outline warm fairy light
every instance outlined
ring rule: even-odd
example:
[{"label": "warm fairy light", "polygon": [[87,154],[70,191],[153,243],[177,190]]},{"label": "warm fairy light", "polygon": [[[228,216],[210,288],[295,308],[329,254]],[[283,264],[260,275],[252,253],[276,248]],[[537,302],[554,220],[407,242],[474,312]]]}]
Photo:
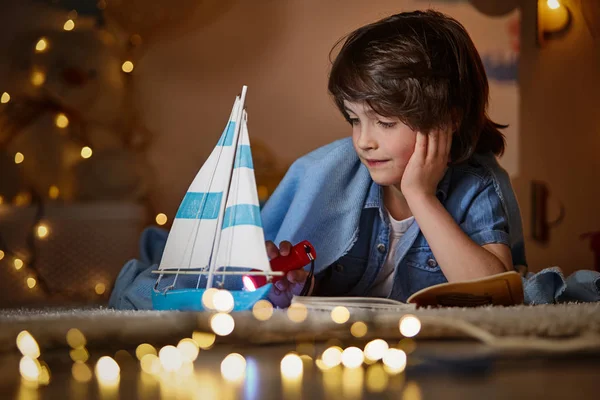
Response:
[{"label": "warm fairy light", "polygon": [[23,266],[24,264],[22,260],[18,258],[15,258],[13,263],[16,270],[20,270]]},{"label": "warm fairy light", "polygon": [[49,188],[48,194],[51,199],[57,199],[60,193],[59,189],[57,186],[53,185]]},{"label": "warm fairy light", "polygon": [[342,349],[336,346],[328,348],[324,351],[321,357],[323,364],[328,368],[333,368],[341,363],[342,355]]},{"label": "warm fairy light", "polygon": [[158,355],[162,366],[164,370],[168,372],[177,371],[181,367],[182,363],[182,359],[180,351],[176,347],[171,345],[167,345],[160,350]]},{"label": "warm fairy light", "polygon": [[264,321],[270,319],[273,314],[273,305],[267,300],[258,300],[254,305],[252,311],[254,316],[257,320]]},{"label": "warm fairy light", "polygon": [[108,356],[103,356],[98,360],[96,364],[95,371],[96,375],[101,382],[107,383],[116,381],[119,377],[120,373],[120,368],[116,361],[112,358]]},{"label": "warm fairy light", "polygon": [[381,339],[375,339],[370,342],[365,346],[364,353],[366,358],[370,360],[375,361],[382,359],[389,347],[388,343]]},{"label": "warm fairy light", "polygon": [[86,146],[81,149],[81,157],[85,159],[87,159],[91,157],[93,152],[91,148],[87,146]]},{"label": "warm fairy light", "polygon": [[239,382],[243,380],[245,376],[246,370],[246,362],[245,358],[241,355],[237,353],[233,353],[226,356],[222,362],[220,367],[221,373],[224,379],[230,382]]},{"label": "warm fairy light", "polygon": [[336,306],[331,312],[331,317],[334,322],[340,324],[347,322],[350,316],[350,312],[349,311],[346,307],[342,306]]},{"label": "warm fairy light", "polygon": [[421,389],[418,383],[414,381],[409,381],[406,385],[403,391],[402,396],[402,400],[421,400],[423,397],[421,390]]},{"label": "warm fairy light", "polygon": [[560,4],[558,0],[547,0],[547,6],[551,9],[558,9],[560,6]]},{"label": "warm fairy light", "polygon": [[37,382],[40,376],[41,372],[41,368],[40,364],[38,360],[27,356],[23,356],[20,361],[19,366],[19,370],[22,377],[27,380]]},{"label": "warm fairy light", "polygon": [[213,345],[215,341],[216,337],[214,333],[201,332],[195,331],[192,335],[192,339],[197,343],[200,348],[206,350],[206,349],[210,349]]},{"label": "warm fairy light", "polygon": [[77,362],[73,364],[71,371],[73,377],[77,382],[81,383],[85,383],[89,382],[92,378],[92,372],[90,368],[87,364]]},{"label": "warm fairy light", "polygon": [[63,29],[66,31],[71,31],[74,29],[75,25],[74,21],[72,19],[68,19],[63,26]]},{"label": "warm fairy light", "polygon": [[307,317],[308,311],[305,305],[304,305],[300,303],[294,303],[289,306],[287,310],[287,315],[290,320],[297,323],[303,322]]},{"label": "warm fairy light", "polygon": [[402,349],[405,353],[409,354],[413,352],[416,348],[416,342],[414,339],[410,338],[404,338],[399,341],[397,348]]},{"label": "warm fairy light", "polygon": [[210,322],[210,326],[214,333],[220,336],[226,336],[230,334],[233,330],[235,325],[234,320],[229,314],[223,313],[217,313],[211,317]]},{"label": "warm fairy light", "polygon": [[69,124],[69,120],[67,116],[63,113],[58,113],[55,118],[55,125],[59,128],[66,128]]},{"label": "warm fairy light", "polygon": [[222,289],[217,291],[213,297],[213,304],[216,311],[223,312],[229,312],[233,309],[234,305],[234,299],[231,293],[227,290]]},{"label": "warm fairy light", "polygon": [[140,360],[140,364],[143,371],[149,374],[156,374],[160,373],[161,369],[161,364],[159,359],[156,354],[150,353],[146,353],[148,354],[143,355]]},{"label": "warm fairy light", "polygon": [[42,239],[47,237],[49,233],[49,229],[47,225],[43,224],[39,224],[37,227],[37,231],[36,231],[38,238]]},{"label": "warm fairy light", "polygon": [[359,367],[349,368],[345,368],[342,373],[342,391],[345,398],[357,399],[362,397],[362,395],[364,384],[364,369]]},{"label": "warm fairy light", "polygon": [[130,61],[126,61],[122,64],[122,68],[123,72],[129,73],[133,71],[134,67],[134,64]]},{"label": "warm fairy light", "polygon": [[0,205],[3,204],[4,200],[3,196],[0,195]]},{"label": "warm fairy light", "polygon": [[37,282],[35,278],[31,277],[29,277],[28,279],[27,277],[26,283],[29,288],[29,289],[33,289],[36,286]]},{"label": "warm fairy light", "polygon": [[419,332],[421,328],[421,322],[416,316],[408,314],[403,316],[400,320],[399,325],[400,332],[403,336],[408,337],[412,337],[416,336]]},{"label": "warm fairy light", "polygon": [[290,353],[283,357],[280,366],[281,373],[285,378],[292,379],[298,378],[302,376],[303,370],[303,363],[301,359],[298,355]]},{"label": "warm fairy light", "polygon": [[34,69],[31,74],[31,83],[35,86],[40,86],[45,83],[46,77],[46,76],[44,72],[39,70]]},{"label": "warm fairy light", "polygon": [[405,352],[401,350],[394,348],[389,348],[383,357],[383,362],[385,366],[387,371],[391,373],[399,373],[403,371],[406,367],[407,357]]},{"label": "warm fairy light", "polygon": [[38,384],[44,385],[48,385],[50,382],[50,370],[47,364],[43,362],[41,363],[40,364],[40,374],[38,378]]},{"label": "warm fairy light", "polygon": [[145,355],[150,354],[157,355],[157,352],[155,348],[151,345],[147,343],[143,343],[143,344],[138,345],[135,352],[136,356],[137,359],[141,361],[141,360]]},{"label": "warm fairy light", "polygon": [[181,354],[184,361],[193,362],[196,360],[199,354],[199,347],[197,343],[192,339],[188,338],[183,338],[185,339],[180,340],[177,346],[177,348]]},{"label": "warm fairy light", "polygon": [[162,226],[166,224],[168,220],[167,216],[163,213],[160,213],[156,215],[155,219],[157,224]]},{"label": "warm fairy light", "polygon": [[21,152],[17,152],[15,155],[14,160],[15,164],[19,164],[23,162],[24,160],[24,156]]},{"label": "warm fairy light", "polygon": [[89,353],[85,347],[78,347],[80,348],[72,349],[70,350],[69,354],[73,362],[84,363],[89,359]]},{"label": "warm fairy light", "polygon": [[213,300],[214,296],[218,291],[218,289],[214,288],[207,288],[202,296],[202,303],[204,307],[210,310],[214,310],[214,304]]},{"label": "warm fairy light", "polygon": [[369,366],[366,372],[366,387],[369,392],[379,393],[384,391],[387,387],[389,380],[388,375],[381,364],[377,363]]},{"label": "warm fairy light", "polygon": [[9,93],[5,92],[4,91],[0,98],[0,103],[5,104],[9,102],[10,101],[10,97]]},{"label": "warm fairy light", "polygon": [[95,286],[95,293],[99,295],[101,295],[105,293],[106,287],[104,283],[97,283]]},{"label": "warm fairy light", "polygon": [[75,349],[83,347],[87,344],[87,341],[84,335],[80,330],[75,328],[70,328],[72,329],[69,329],[66,335],[66,340],[68,344],[71,348]]},{"label": "warm fairy light", "polygon": [[352,346],[347,348],[342,352],[341,361],[344,366],[348,368],[356,368],[361,366],[364,360],[364,355],[361,349],[357,347]]},{"label": "warm fairy light", "polygon": [[362,321],[358,321],[352,324],[350,329],[351,333],[354,337],[359,338],[364,337],[367,333],[368,329],[366,324]]},{"label": "warm fairy light", "polygon": [[28,205],[31,201],[31,197],[30,193],[24,192],[25,193],[21,193],[17,194],[13,200],[15,205],[18,206],[24,206]]},{"label": "warm fairy light", "polygon": [[46,39],[47,38],[41,37],[36,44],[35,48],[36,52],[44,52],[48,47],[48,43]]},{"label": "warm fairy light", "polygon": [[0,250],[0,260],[1,260],[3,259],[5,255],[4,251]]},{"label": "warm fairy light", "polygon": [[40,355],[40,350],[37,342],[29,332],[24,330],[20,332],[17,336],[16,341],[17,346],[22,355],[29,357],[33,359],[37,359]]}]

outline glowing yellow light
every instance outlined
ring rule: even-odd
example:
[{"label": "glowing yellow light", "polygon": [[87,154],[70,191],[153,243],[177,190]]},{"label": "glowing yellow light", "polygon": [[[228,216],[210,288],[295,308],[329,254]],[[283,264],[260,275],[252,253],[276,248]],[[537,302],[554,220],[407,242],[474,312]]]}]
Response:
[{"label": "glowing yellow light", "polygon": [[294,322],[299,323],[303,321],[307,318],[308,311],[305,305],[304,305],[300,303],[294,303],[290,305],[290,306],[287,310],[287,315],[290,320]]},{"label": "glowing yellow light", "polygon": [[49,233],[49,229],[48,229],[47,225],[43,224],[39,224],[37,227],[37,236],[42,239],[47,237]]},{"label": "glowing yellow light", "polygon": [[79,347],[81,348],[71,349],[69,353],[69,354],[71,358],[74,362],[85,363],[89,358],[89,353],[85,347]]},{"label": "glowing yellow light", "polygon": [[59,128],[66,128],[69,124],[69,120],[67,116],[63,113],[60,113],[56,115],[55,120],[55,125]]},{"label": "glowing yellow light", "polygon": [[29,288],[32,289],[36,286],[37,282],[35,278],[31,277],[29,277],[28,279],[27,277],[26,283]]},{"label": "glowing yellow light", "polygon": [[343,323],[347,322],[350,316],[349,310],[346,307],[342,306],[336,306],[331,312],[331,317],[333,321],[339,324],[343,324]]},{"label": "glowing yellow light", "polygon": [[29,204],[31,200],[31,196],[30,193],[24,192],[26,193],[21,193],[17,194],[14,199],[14,204],[18,206],[25,206]]},{"label": "glowing yellow light", "polygon": [[87,343],[86,339],[84,335],[80,330],[75,328],[70,328],[72,329],[69,329],[66,335],[66,340],[69,346],[74,349],[80,348],[85,346]]},{"label": "glowing yellow light", "polygon": [[221,364],[221,373],[224,379],[230,382],[237,382],[241,381],[245,377],[246,367],[246,362],[245,358],[241,355],[237,353],[232,353],[225,357]]},{"label": "glowing yellow light", "polygon": [[95,293],[99,295],[101,295],[105,293],[106,287],[104,283],[97,283],[95,286]]},{"label": "glowing yellow light", "polygon": [[10,97],[9,93],[5,92],[3,92],[2,96],[0,98],[0,103],[5,104],[9,102],[10,101]]},{"label": "glowing yellow light", "polygon": [[406,385],[403,391],[402,398],[402,400],[420,400],[423,398],[420,387],[417,382],[411,381],[406,384]]},{"label": "glowing yellow light", "polygon": [[558,9],[560,6],[560,4],[558,0],[547,0],[547,6],[551,9]]},{"label": "glowing yellow light", "polygon": [[157,224],[162,226],[166,224],[168,220],[167,216],[163,213],[158,213],[160,214],[157,214],[155,219]]},{"label": "glowing yellow light", "polygon": [[157,352],[155,348],[151,345],[147,343],[143,343],[143,344],[138,345],[136,349],[136,355],[137,359],[141,361],[141,360],[145,355],[150,354],[157,355]]},{"label": "glowing yellow light", "polygon": [[180,351],[174,346],[169,345],[163,347],[159,352],[159,357],[161,365],[165,371],[169,372],[176,371],[182,366],[182,359]]},{"label": "glowing yellow light", "polygon": [[364,355],[361,349],[352,346],[345,349],[342,353],[341,357],[341,361],[344,366],[348,368],[356,368],[362,365],[364,359]]},{"label": "glowing yellow light", "polygon": [[63,29],[66,31],[70,31],[74,29],[75,25],[74,21],[72,19],[68,19],[63,26]]},{"label": "glowing yellow light", "polygon": [[13,263],[16,270],[20,270],[23,266],[24,264],[22,260],[18,258],[15,258]]},{"label": "glowing yellow light", "polygon": [[233,330],[235,325],[234,320],[229,314],[223,313],[217,313],[211,317],[210,322],[210,326],[214,333],[220,336],[226,336],[230,334]]},{"label": "glowing yellow light", "polygon": [[269,191],[267,187],[263,185],[259,185],[257,188],[258,198],[263,201],[267,199],[269,194]]},{"label": "glowing yellow light", "polygon": [[388,343],[381,339],[376,339],[366,344],[364,351],[365,357],[370,360],[376,361],[382,359],[389,347]]},{"label": "glowing yellow light", "polygon": [[25,379],[29,381],[33,381],[37,382],[40,376],[41,372],[41,368],[40,364],[37,359],[32,358],[28,356],[23,356],[20,361],[19,365],[19,369],[21,376]]},{"label": "glowing yellow light", "polygon": [[4,251],[0,250],[0,260],[1,260],[3,259],[5,255]]},{"label": "glowing yellow light", "polygon": [[328,368],[333,368],[341,363],[342,355],[342,349],[336,346],[334,346],[325,350],[322,355],[322,361],[324,365]]},{"label": "glowing yellow light", "polygon": [[122,64],[122,68],[123,72],[129,73],[133,71],[134,67],[134,64],[130,61],[126,61]]},{"label": "glowing yellow light", "polygon": [[51,199],[55,199],[58,198],[59,194],[60,194],[59,189],[57,186],[53,185],[49,187],[49,196]]},{"label": "glowing yellow light", "polygon": [[412,337],[416,336],[419,332],[421,328],[421,322],[416,316],[408,314],[403,316],[400,320],[399,326],[400,332],[403,336],[408,337]]},{"label": "glowing yellow light", "polygon": [[303,363],[301,359],[298,355],[290,353],[283,357],[280,366],[281,373],[285,378],[292,379],[298,378],[302,376],[303,372]]},{"label": "glowing yellow light", "polygon": [[50,370],[46,363],[40,363],[40,374],[38,378],[38,383],[42,385],[48,385],[50,382]]},{"label": "glowing yellow light", "polygon": [[41,37],[36,44],[35,48],[37,52],[44,52],[48,47],[48,43],[46,39],[46,38]]},{"label": "glowing yellow light", "polygon": [[403,371],[406,367],[407,357],[405,352],[401,350],[394,348],[389,348],[383,357],[383,362],[385,366],[387,371],[391,373],[399,373]]},{"label": "glowing yellow light", "polygon": [[410,338],[405,338],[401,340],[400,340],[397,347],[402,350],[406,353],[409,354],[413,352],[416,348],[416,341]]},{"label": "glowing yellow light", "polygon": [[361,321],[359,321],[352,324],[350,330],[351,334],[355,337],[359,338],[364,337],[367,333],[368,329],[366,324]]},{"label": "glowing yellow light", "polygon": [[4,200],[3,196],[0,196],[0,205],[3,204]]},{"label": "glowing yellow light", "polygon": [[192,339],[188,338],[184,338],[178,343],[177,348],[179,350],[184,361],[192,362],[195,361],[198,356],[199,352],[199,347],[197,343]]},{"label": "glowing yellow light", "polygon": [[14,161],[17,165],[18,164],[22,163],[24,160],[24,155],[20,152],[18,152],[15,154]]},{"label": "glowing yellow light", "polygon": [[34,70],[32,71],[31,78],[31,83],[35,86],[40,86],[45,83],[46,77],[45,73],[39,70]]},{"label": "glowing yellow light", "polygon": [[267,300],[258,300],[254,305],[252,311],[254,316],[257,320],[264,321],[270,319],[273,314],[273,307],[271,303]]},{"label": "glowing yellow light", "polygon": [[20,332],[17,336],[16,341],[17,346],[23,356],[29,357],[33,359],[37,359],[40,355],[40,350],[38,345],[36,341],[33,337],[29,332],[24,330]]},{"label": "glowing yellow light", "polygon": [[202,303],[204,307],[210,310],[214,310],[215,309],[213,300],[214,296],[218,291],[218,289],[214,288],[207,288],[202,297]]},{"label": "glowing yellow light", "polygon": [[81,383],[85,383],[89,382],[92,378],[92,372],[89,366],[83,363],[78,362],[73,364],[71,371],[73,377],[76,381]]},{"label": "glowing yellow light", "polygon": [[120,368],[116,361],[112,358],[108,356],[103,356],[97,361],[95,369],[96,375],[100,381],[109,382],[115,381],[119,378],[120,372]]},{"label": "glowing yellow light", "polygon": [[87,159],[91,157],[93,152],[91,148],[87,146],[86,146],[81,149],[81,157],[85,159]]},{"label": "glowing yellow light", "polygon": [[361,368],[344,368],[342,375],[342,385],[343,397],[346,398],[357,399],[362,397],[364,377],[364,370]]},{"label": "glowing yellow light", "polygon": [[233,309],[234,305],[234,299],[232,295],[229,291],[225,290],[218,290],[213,297],[213,301],[214,307],[217,311],[222,312],[229,312]]},{"label": "glowing yellow light", "polygon": [[158,358],[156,354],[150,353],[146,353],[148,354],[144,354],[140,360],[140,364],[143,371],[149,374],[156,374],[160,373],[161,367],[160,359]]},{"label": "glowing yellow light", "polygon": [[199,332],[195,331],[192,335],[192,339],[196,342],[201,349],[208,349],[212,347],[215,341],[216,337],[213,333]]},{"label": "glowing yellow light", "polygon": [[368,367],[366,374],[366,386],[368,391],[378,393],[383,392],[387,387],[389,381],[388,376],[381,364],[375,364]]}]

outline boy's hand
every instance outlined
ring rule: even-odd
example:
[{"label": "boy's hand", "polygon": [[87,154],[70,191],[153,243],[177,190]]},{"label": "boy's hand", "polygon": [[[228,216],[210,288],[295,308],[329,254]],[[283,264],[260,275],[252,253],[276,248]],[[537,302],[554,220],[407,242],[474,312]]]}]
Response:
[{"label": "boy's hand", "polygon": [[[268,296],[269,300],[276,306],[282,308],[287,308],[291,304],[291,300],[294,295],[299,295],[305,285],[308,272],[303,269],[297,269],[299,270],[290,271],[280,280],[274,284]],[[292,244],[288,241],[281,242],[279,248],[271,241],[266,241],[267,256],[271,259],[280,256],[288,256],[292,248]],[[311,285],[308,295],[312,292],[314,285],[314,276],[310,284]]]},{"label": "boy's hand", "polygon": [[404,171],[401,183],[401,190],[404,196],[407,197],[418,195],[431,195],[435,196],[437,187],[447,168],[452,141],[452,133],[450,128],[445,128],[425,134],[417,131],[415,149]]}]

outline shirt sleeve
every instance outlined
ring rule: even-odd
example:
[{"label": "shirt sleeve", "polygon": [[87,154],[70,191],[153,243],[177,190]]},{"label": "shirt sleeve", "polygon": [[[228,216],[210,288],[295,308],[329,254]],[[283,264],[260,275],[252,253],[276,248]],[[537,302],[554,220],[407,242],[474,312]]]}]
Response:
[{"label": "shirt sleeve", "polygon": [[461,227],[466,234],[476,243],[481,246],[487,244],[498,243],[510,245],[507,214],[503,206],[492,180],[489,180],[483,187],[474,197],[469,207]]}]

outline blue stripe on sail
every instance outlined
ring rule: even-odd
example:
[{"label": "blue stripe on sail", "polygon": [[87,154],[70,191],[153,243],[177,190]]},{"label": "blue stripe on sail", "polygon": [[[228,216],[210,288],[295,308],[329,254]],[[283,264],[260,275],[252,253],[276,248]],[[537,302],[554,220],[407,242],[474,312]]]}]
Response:
[{"label": "blue stripe on sail", "polygon": [[251,150],[249,145],[239,145],[237,150],[235,159],[234,168],[247,167],[245,168],[253,169],[253,164]]},{"label": "blue stripe on sail", "polygon": [[231,146],[233,142],[234,133],[235,129],[235,122],[233,121],[229,121],[227,126],[223,132],[217,144],[217,146]]},{"label": "blue stripe on sail", "polygon": [[179,208],[175,218],[190,219],[216,219],[218,216],[223,193],[221,192],[210,192],[206,193],[202,192],[187,192]]},{"label": "blue stripe on sail", "polygon": [[222,229],[235,226],[244,225],[252,225],[262,227],[260,212],[259,206],[250,204],[240,204],[238,205],[231,206],[226,209]]}]

